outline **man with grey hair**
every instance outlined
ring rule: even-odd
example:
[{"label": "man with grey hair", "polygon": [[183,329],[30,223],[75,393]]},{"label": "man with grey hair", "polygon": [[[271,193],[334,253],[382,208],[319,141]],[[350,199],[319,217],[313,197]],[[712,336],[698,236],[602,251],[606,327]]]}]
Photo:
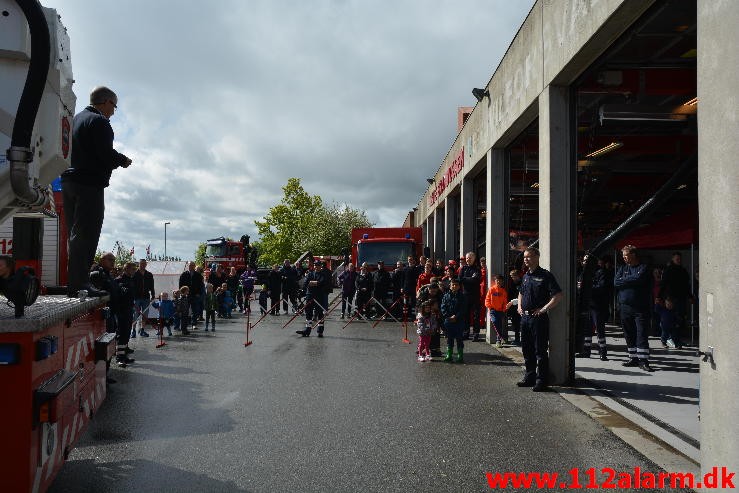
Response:
[{"label": "man with grey hair", "polygon": [[116,151],[113,147],[114,133],[109,121],[117,106],[118,99],[115,93],[107,87],[97,87],[90,93],[90,105],[75,116],[73,125],[71,167],[64,171],[61,176],[65,218],[68,236],[68,295],[75,298],[79,289],[87,289],[89,296],[100,296],[106,293],[89,285],[88,275],[97,247],[104,217],[104,189],[109,186],[109,181],[113,170],[119,167],[127,168],[132,162],[130,158]]}]

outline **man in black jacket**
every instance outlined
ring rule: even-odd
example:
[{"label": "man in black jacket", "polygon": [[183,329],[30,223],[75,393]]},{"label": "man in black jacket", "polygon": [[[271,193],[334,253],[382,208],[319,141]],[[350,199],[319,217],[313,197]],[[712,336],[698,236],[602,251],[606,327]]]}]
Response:
[{"label": "man in black jacket", "polygon": [[412,310],[416,303],[416,286],[419,276],[423,271],[423,266],[419,266],[417,265],[414,257],[410,256],[408,258],[408,264],[404,270],[402,278],[403,280],[402,294],[406,296],[406,302],[408,307],[409,317],[413,315]]},{"label": "man in black jacket", "polygon": [[97,87],[90,93],[90,105],[75,116],[73,124],[71,166],[61,175],[64,210],[68,236],[68,296],[76,298],[78,290],[85,288],[90,296],[100,296],[105,294],[90,285],[88,275],[97,247],[104,218],[104,189],[109,186],[109,181],[113,170],[119,167],[127,168],[131,163],[131,159],[113,149],[114,134],[109,120],[117,107],[118,98],[113,91],[105,87]]},{"label": "man in black jacket", "polygon": [[328,296],[331,289],[331,272],[324,268],[324,263],[320,260],[316,260],[314,264],[314,270],[310,271],[306,274],[305,281],[306,301],[305,312],[306,318],[304,330],[295,332],[308,338],[314,325],[316,325],[319,339],[323,337],[324,327],[324,309],[327,309],[328,303]]},{"label": "man in black jacket", "polygon": [[[147,322],[146,312],[152,300],[156,299],[156,293],[154,287],[154,281],[153,274],[146,269],[148,262],[144,259],[140,259],[138,267],[132,278],[134,302],[136,310],[136,314],[141,316],[141,328],[138,335],[148,338],[148,334],[145,330],[145,326]],[[136,337],[135,327],[131,334],[132,339]]]},{"label": "man in black jacket", "polygon": [[285,259],[281,268],[280,271],[282,278],[282,299],[283,309],[286,315],[288,314],[288,300],[293,307],[293,314],[297,311],[297,287],[298,274],[297,270],[293,267],[288,259]]},{"label": "man in black jacket", "polygon": [[646,265],[639,261],[636,246],[628,245],[622,248],[622,254],[625,264],[618,269],[614,279],[614,286],[617,292],[622,324],[629,358],[622,366],[629,367],[638,367],[647,372],[652,372],[649,362],[650,351],[648,339],[648,327],[647,322],[651,307],[651,277]]},{"label": "man in black jacket", "polygon": [[[380,260],[377,263],[377,270],[372,274],[373,280],[373,296],[377,302],[379,302],[383,307],[387,308],[387,298],[391,283],[390,273],[385,270],[384,265],[384,261]],[[377,315],[380,316],[385,315],[384,310],[375,304],[374,308]]]},{"label": "man in black jacket", "polygon": [[[188,264],[188,269],[182,273],[179,279],[179,287],[187,286],[189,290],[189,295],[188,297],[192,313],[192,326],[194,330],[202,312],[200,307],[199,298],[203,292],[204,286],[204,280],[202,274],[196,270],[196,263],[191,260]],[[181,321],[182,327],[187,328],[187,319]]]},{"label": "man in black jacket", "polygon": [[466,326],[462,337],[466,339],[469,335],[469,326],[472,325],[473,331],[473,341],[479,341],[480,326],[481,292],[480,288],[481,282],[481,272],[474,252],[468,252],[465,256],[465,265],[461,267],[459,277],[464,290],[465,297],[468,304]]}]

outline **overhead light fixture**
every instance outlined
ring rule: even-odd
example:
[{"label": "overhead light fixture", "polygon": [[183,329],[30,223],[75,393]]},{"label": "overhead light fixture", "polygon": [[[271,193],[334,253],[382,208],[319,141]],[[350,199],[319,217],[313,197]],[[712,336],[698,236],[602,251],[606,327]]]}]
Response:
[{"label": "overhead light fixture", "polygon": [[533,183],[530,187],[536,189],[538,189],[540,186],[538,182]]},{"label": "overhead light fixture", "polygon": [[699,98],[695,97],[684,103],[683,102],[683,106],[694,106],[698,104],[698,99]]},{"label": "overhead light fixture", "polygon": [[472,91],[473,96],[475,97],[478,102],[482,101],[482,100],[485,96],[490,97],[490,92],[486,89],[474,88]]},{"label": "overhead light fixture", "polygon": [[687,188],[687,184],[682,184],[677,187],[677,190],[681,190]]},{"label": "overhead light fixture", "polygon": [[599,110],[599,119],[602,126],[605,121],[650,121],[673,122],[681,122],[687,120],[688,116],[687,114],[673,112],[673,108],[667,108],[656,106],[651,106],[636,104],[614,104],[610,105],[602,105]]},{"label": "overhead light fixture", "polygon": [[429,184],[433,184],[435,180],[433,179],[435,178],[427,178],[426,180]]},{"label": "overhead light fixture", "polygon": [[624,146],[623,142],[612,142],[602,148],[601,148],[586,155],[587,158],[594,158],[613,151]]}]

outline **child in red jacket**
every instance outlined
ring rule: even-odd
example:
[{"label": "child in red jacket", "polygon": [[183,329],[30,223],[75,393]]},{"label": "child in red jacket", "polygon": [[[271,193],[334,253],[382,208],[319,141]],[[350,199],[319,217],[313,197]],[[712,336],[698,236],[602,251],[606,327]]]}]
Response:
[{"label": "child in red jacket", "polygon": [[504,327],[504,320],[505,312],[509,305],[507,290],[504,287],[505,278],[500,275],[495,275],[493,284],[489,289],[485,298],[485,306],[490,310],[493,327],[497,335],[496,347],[502,347],[503,344],[508,344],[506,331]]}]

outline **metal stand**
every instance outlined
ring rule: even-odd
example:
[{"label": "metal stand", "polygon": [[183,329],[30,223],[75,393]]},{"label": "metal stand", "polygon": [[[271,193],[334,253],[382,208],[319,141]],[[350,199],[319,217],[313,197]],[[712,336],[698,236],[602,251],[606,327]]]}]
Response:
[{"label": "metal stand", "polygon": [[405,333],[404,337],[402,340],[403,343],[410,344],[411,342],[408,337],[408,316],[409,308],[407,302],[407,295],[404,294],[402,300],[403,298],[403,326]]},{"label": "metal stand", "polygon": [[248,307],[249,307],[246,311],[246,340],[243,347],[247,347],[253,344],[253,341],[250,341],[250,331],[252,327],[251,326],[250,317],[251,313],[250,306],[250,297],[247,301]]}]

